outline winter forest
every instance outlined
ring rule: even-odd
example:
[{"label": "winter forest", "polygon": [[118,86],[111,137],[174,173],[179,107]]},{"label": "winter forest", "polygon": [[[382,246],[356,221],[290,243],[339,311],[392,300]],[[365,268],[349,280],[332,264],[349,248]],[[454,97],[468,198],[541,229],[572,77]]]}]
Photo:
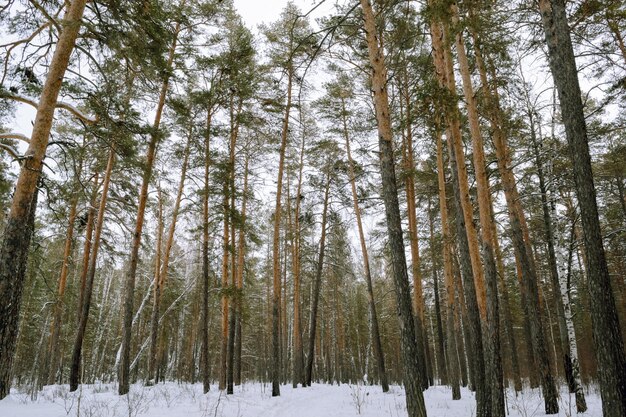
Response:
[{"label": "winter forest", "polygon": [[[316,0],[248,2],[232,0],[0,0],[0,416],[124,416],[385,416],[434,417],[626,416],[626,2],[622,0]],[[272,19],[250,23],[251,8],[271,14]]]}]

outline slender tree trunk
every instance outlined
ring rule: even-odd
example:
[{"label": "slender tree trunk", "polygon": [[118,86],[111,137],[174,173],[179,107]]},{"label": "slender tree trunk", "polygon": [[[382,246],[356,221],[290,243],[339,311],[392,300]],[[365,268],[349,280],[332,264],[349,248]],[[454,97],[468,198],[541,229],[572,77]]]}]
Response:
[{"label": "slender tree trunk", "polygon": [[6,221],[0,255],[0,400],[10,393],[12,370],[18,331],[20,311],[27,259],[33,225],[30,219],[34,217],[36,210],[36,188],[42,169],[58,96],[74,45],[81,26],[81,20],[87,0],[74,0],[69,6],[68,10],[61,23],[62,27],[54,53],[48,69],[48,74],[40,98],[29,146],[26,152],[15,189],[10,211]]},{"label": "slender tree trunk", "polygon": [[[442,316],[439,289],[439,280],[438,273],[439,263],[435,261],[434,224],[434,219],[433,212],[431,208],[431,201],[429,197],[428,204],[429,225],[430,239],[430,251],[433,258],[432,263],[433,284],[437,337],[437,355],[439,359],[437,364],[438,376],[442,385],[448,384],[448,373],[444,347],[445,337],[443,331]],[[447,237],[447,245],[451,244],[450,237],[449,225],[447,225],[448,230]],[[450,251],[449,256],[452,257],[450,246],[447,251]],[[447,207],[445,207],[446,213],[447,220]],[[443,222],[442,224],[442,234],[443,232]],[[445,190],[445,182],[444,184],[444,192]],[[440,134],[438,136],[440,141]]]},{"label": "slender tree trunk", "polygon": [[[439,104],[443,111],[447,125],[446,135],[450,160],[455,205],[457,240],[466,301],[468,305],[469,331],[471,338],[471,349],[474,353],[470,359],[470,379],[476,392],[477,410],[477,417],[491,416],[491,397],[486,385],[485,364],[485,353],[481,325],[481,321],[486,319],[485,293],[482,266],[478,250],[478,237],[473,222],[473,210],[469,197],[469,189],[463,152],[460,125],[460,117],[457,101],[449,100]],[[433,20],[430,25],[435,65],[440,87],[448,94],[456,95],[456,89],[450,44],[451,40],[447,24]]]},{"label": "slender tree trunk", "polygon": [[559,251],[557,253],[559,268],[558,272],[559,276],[560,294],[562,298],[564,306],[565,321],[567,328],[569,345],[568,348],[570,353],[572,366],[572,375],[574,382],[574,389],[576,402],[577,412],[582,413],[587,410],[587,405],[582,386],[575,330],[573,320],[573,315],[571,307],[568,284],[568,266],[571,262],[567,259],[563,245],[558,244]]},{"label": "slender tree trunk", "polygon": [[403,367],[403,376],[406,394],[407,409],[409,417],[426,417],[426,412],[421,385],[423,378],[417,359],[418,351],[415,336],[415,330],[404,247],[398,197],[398,192],[393,153],[393,142],[387,85],[387,74],[384,53],[379,43],[374,12],[369,0],[359,0],[364,16],[364,26],[371,70],[371,87],[373,95],[379,139],[380,161],[383,197],[391,257],[391,263],[400,329],[400,338]]},{"label": "slender tree trunk", "polygon": [[558,414],[558,403],[556,387],[550,368],[546,347],[543,327],[541,323],[540,307],[538,297],[538,282],[528,235],[522,230],[527,229],[523,211],[515,182],[510,166],[510,157],[502,128],[498,98],[490,88],[478,43],[475,47],[475,52],[482,82],[485,88],[490,107],[490,117],[494,144],[508,208],[512,238],[522,275],[522,291],[526,294],[529,316],[533,353],[538,362],[545,405],[546,414]]},{"label": "slender tree trunk", "polygon": [[463,280],[464,295],[467,307],[471,350],[475,353],[469,359],[471,387],[476,391],[477,417],[490,417],[491,402],[489,393],[486,386],[485,361],[481,323],[476,288],[471,265],[469,244],[466,231],[466,227],[462,213],[462,202],[458,178],[456,154],[449,138],[448,142],[449,160],[454,197],[454,206],[457,244],[458,244],[461,275]]},{"label": "slender tree trunk", "polygon": [[77,324],[81,317],[81,313],[86,285],[91,249],[93,241],[93,231],[95,222],[97,198],[98,197],[99,179],[99,172],[96,172],[94,176],[94,186],[90,199],[86,224],[85,237],[85,241],[83,247],[83,255],[81,273],[80,279],[79,298],[76,320],[77,318]]},{"label": "slender tree trunk", "polygon": [[346,149],[348,161],[348,166],[354,210],[357,223],[365,276],[367,286],[369,310],[371,319],[371,330],[374,355],[377,361],[378,373],[382,386],[383,392],[388,392],[389,388],[387,374],[385,369],[384,356],[380,336],[378,319],[374,295],[368,252],[363,229],[360,209],[358,201],[354,168],[354,162],[351,154],[350,141],[347,123],[345,103],[345,99],[342,97],[342,117],[343,131],[346,144]]},{"label": "slender tree trunk", "polygon": [[[74,186],[74,194],[71,199],[68,217],[68,226],[67,230],[61,269],[59,279],[57,297],[54,307],[53,318],[50,335],[46,362],[44,371],[43,380],[50,385],[54,384],[59,366],[59,358],[60,350],[59,341],[61,330],[64,298],[74,237],[74,226],[76,219],[78,200],[77,180]],[[80,178],[83,164],[81,160],[76,178]]]},{"label": "slender tree trunk", "polygon": [[408,91],[408,80],[405,71],[403,90],[400,94],[405,101],[405,114],[406,132],[403,131],[403,163],[405,171],[405,187],[407,202],[407,211],[411,258],[411,271],[413,279],[413,307],[415,315],[414,319],[416,328],[416,340],[418,347],[418,359],[421,372],[424,378],[422,382],[424,390],[429,386],[428,359],[428,342],[426,329],[424,325],[425,321],[425,307],[423,293],[421,266],[417,228],[417,222],[414,177],[415,165],[413,156],[412,121],[410,96]]},{"label": "slender tree trunk", "polygon": [[213,106],[209,106],[207,113],[207,117],[204,150],[204,191],[202,197],[203,210],[202,215],[202,297],[201,320],[201,336],[202,340],[201,347],[201,362],[203,386],[203,393],[207,393],[210,389],[210,371],[209,348],[209,325],[208,321],[209,287],[209,233],[209,184],[210,162],[210,142],[212,122]]},{"label": "slender tree trunk", "polygon": [[[555,241],[553,225],[556,219],[551,217],[546,182],[535,132],[533,115],[529,114],[530,119],[531,135],[537,168],[542,201],[544,227],[547,241],[552,289],[557,295],[557,304],[559,316],[559,324],[567,381],[571,392],[576,394],[577,412],[584,412],[587,408],[583,390],[581,385],[577,349],[577,345],[570,306],[566,280],[566,258],[561,252],[563,247]],[[555,242],[560,249],[558,256],[555,248]],[[553,202],[552,207],[556,207]]]},{"label": "slender tree trunk", "polygon": [[111,147],[109,154],[100,200],[95,228],[94,240],[90,255],[89,270],[86,282],[86,286],[83,303],[81,306],[81,314],[76,337],[73,349],[70,374],[70,391],[74,391],[77,389],[80,377],[80,371],[82,347],[90,308],[94,280],[96,271],[98,251],[99,249],[106,208],[108,191],[115,158],[115,149]]},{"label": "slender tree trunk", "polygon": [[[172,217],[168,232],[167,238],[162,255],[162,261],[159,266],[160,270],[156,276],[158,280],[155,284],[151,331],[150,364],[149,379],[154,379],[157,384],[159,379],[155,376],[156,367],[157,346],[159,326],[159,317],[160,303],[164,286],[166,282],[169,268],[169,262],[174,240],[175,231],[186,178],[187,169],[190,152],[190,148],[193,132],[190,131],[187,140],[183,154],[183,160],[178,189],[172,213]],[[157,243],[157,251],[160,251],[161,246]]]},{"label": "slender tree trunk", "polygon": [[241,98],[235,107],[234,99],[231,95],[230,112],[230,140],[229,149],[228,186],[229,190],[230,206],[228,210],[228,215],[230,219],[230,244],[227,249],[231,254],[231,271],[230,269],[231,282],[228,287],[230,295],[228,296],[229,308],[226,354],[226,384],[227,394],[233,394],[234,390],[234,353],[236,318],[236,310],[237,308],[234,291],[236,287],[237,273],[236,239],[235,202],[236,197],[235,180],[236,173],[235,162],[236,147],[239,131],[239,117],[243,103]]},{"label": "slender tree trunk", "polygon": [[158,335],[159,331],[158,326],[158,318],[162,288],[161,273],[163,238],[163,197],[160,185],[157,188],[158,210],[157,221],[155,258],[153,294],[153,310],[151,315],[150,330],[150,348],[148,362],[149,362],[148,379],[148,384],[157,383],[156,374],[157,351]]},{"label": "slender tree trunk", "polygon": [[[148,197],[148,190],[156,157],[157,146],[160,137],[159,129],[169,85],[170,75],[176,50],[178,38],[181,28],[180,22],[176,22],[172,44],[169,51],[168,61],[166,65],[168,69],[165,73],[160,92],[154,121],[152,127],[152,132],[150,136],[142,178],[142,185],[140,191],[135,230],[133,235],[129,265],[125,286],[124,313],[121,361],[118,373],[119,386],[118,391],[119,395],[124,395],[129,392],[130,382],[130,361],[132,334],[132,323],[134,304],[134,294],[136,277],[145,213]],[[185,4],[186,0],[181,0],[181,9]]]},{"label": "slender tree trunk", "polygon": [[277,188],[275,209],[274,216],[273,241],[273,286],[272,309],[272,364],[271,368],[272,376],[272,396],[280,396],[280,326],[281,286],[281,272],[279,255],[280,249],[280,229],[283,177],[285,158],[285,154],[289,129],[289,118],[292,102],[292,84],[294,72],[291,60],[288,64],[287,75],[288,79],[287,92],[287,98],[281,134],[281,141],[277,182]]},{"label": "slender tree trunk", "polygon": [[573,168],[576,190],[583,226],[584,244],[587,261],[586,266],[590,296],[591,316],[604,417],[616,417],[626,415],[626,361],[624,353],[624,346],[602,240],[588,141],[586,125],[574,53],[571,41],[564,0],[540,0],[539,4],[545,33],[550,67],[558,93],[561,110]]},{"label": "slender tree trunk", "polygon": [[248,173],[249,155],[246,153],[244,165],[243,193],[242,197],[241,220],[237,253],[237,267],[236,288],[235,301],[236,305],[235,314],[235,338],[234,379],[234,385],[240,385],[241,381],[242,325],[243,289],[244,268],[245,260],[245,250],[246,246],[245,241],[246,219],[248,184]]},{"label": "slender tree trunk", "polygon": [[[470,258],[475,284],[480,315],[482,320],[486,320],[487,313],[484,271],[480,255],[477,230],[474,224],[473,211],[469,190],[469,184],[460,125],[460,117],[458,106],[455,102],[451,107],[449,118],[451,143],[455,153],[456,167],[461,195],[462,213],[459,213],[464,219],[470,254]],[[453,58],[450,44],[455,41],[451,38],[449,24],[442,24],[443,32],[443,54],[443,71],[445,71],[447,87],[450,93],[455,95],[456,87],[453,65]]]},{"label": "slender tree trunk", "polygon": [[[557,296],[557,305],[559,309],[559,315],[564,315],[559,320],[559,327],[561,334],[562,347],[566,370],[566,375],[570,391],[575,393],[576,398],[577,412],[585,412],[587,407],[580,379],[580,371],[578,362],[577,343],[574,329],[567,285],[567,274],[566,257],[562,252],[562,245],[559,245],[555,238],[553,224],[556,220],[555,203],[549,204],[548,193],[542,162],[536,137],[533,113],[529,112],[530,127],[542,200],[543,217],[549,258],[551,281],[553,290]],[[555,249],[555,242],[559,249],[559,254]],[[551,216],[550,205],[555,216]]]},{"label": "slender tree trunk", "polygon": [[[288,269],[287,265],[288,259],[288,238],[287,233],[285,233],[283,242],[282,287],[280,318],[281,322],[281,381],[286,384],[287,375],[287,371],[289,363],[289,353],[288,340],[289,332],[287,316],[287,273]],[[289,191],[290,187],[289,180],[289,176],[287,176],[286,193],[286,211],[290,210],[289,205]]]},{"label": "slender tree trunk", "polygon": [[[456,46],[465,99],[467,104],[468,117],[472,142],[474,165],[477,187],[479,213],[481,228],[481,243],[486,285],[487,301],[486,350],[488,354],[486,359],[486,366],[487,378],[490,382],[492,409],[492,416],[505,416],[502,362],[500,351],[499,311],[497,285],[497,274],[494,251],[493,233],[490,226],[492,222],[490,189],[486,169],[483,140],[480,128],[477,108],[465,46],[461,31],[456,36]],[[453,23],[458,20],[456,7],[453,6]],[[544,397],[551,391],[545,391],[546,387],[544,385]],[[546,398],[546,412],[548,409],[548,398]],[[558,411],[558,405],[554,412]]]},{"label": "slender tree trunk", "polygon": [[302,106],[300,106],[300,118],[303,130],[300,150],[299,165],[298,183],[296,195],[296,203],[294,212],[293,255],[293,284],[294,288],[293,297],[293,334],[294,354],[293,377],[293,385],[296,389],[298,382],[303,386],[307,386],[304,377],[304,360],[302,334],[300,295],[301,276],[300,271],[301,258],[300,253],[301,238],[300,223],[300,214],[304,159],[304,155],[306,136],[304,129]]},{"label": "slender tree trunk", "polygon": [[[492,228],[496,260],[498,271],[498,279],[500,286],[500,292],[503,304],[504,322],[505,327],[504,332],[510,351],[512,375],[515,392],[519,392],[523,389],[521,378],[517,346],[514,332],[510,298],[505,278],[505,270],[500,245],[498,240],[497,229],[495,219],[493,219]],[[493,204],[492,206],[492,218],[493,216]]]},{"label": "slender tree trunk", "polygon": [[221,298],[221,310],[222,314],[221,327],[220,361],[219,362],[220,370],[218,387],[220,391],[226,389],[227,377],[227,358],[228,336],[229,312],[229,299],[228,294],[229,280],[229,257],[230,253],[229,246],[230,239],[229,214],[230,211],[228,194],[229,190],[228,181],[224,181],[223,188],[223,255],[222,261]]},{"label": "slender tree trunk", "polygon": [[451,255],[451,239],[447,214],[447,203],[445,187],[445,175],[443,157],[443,148],[441,134],[438,130],[436,133],[437,151],[438,190],[442,228],[443,251],[444,265],[444,278],[446,291],[447,315],[447,361],[449,372],[449,383],[452,389],[452,400],[459,400],[461,396],[459,383],[460,379],[459,362],[457,356],[457,347],[456,343],[454,319],[456,307],[455,292],[455,288]]},{"label": "slender tree trunk", "polygon": [[455,310],[456,312],[454,319],[454,323],[456,343],[457,348],[461,380],[460,381],[461,386],[466,387],[468,386],[468,363],[467,365],[468,348],[465,344],[465,340],[469,340],[468,333],[466,333],[462,319],[463,315],[462,311],[463,307],[460,300],[463,298],[461,288],[459,287],[460,279],[459,275],[455,270],[455,292],[457,296],[456,302],[461,306]]},{"label": "slender tree trunk", "polygon": [[329,196],[331,180],[331,175],[329,172],[326,179],[323,208],[321,230],[321,234],[319,248],[318,262],[316,267],[316,271],[313,283],[313,291],[311,305],[310,323],[309,328],[308,354],[306,359],[305,374],[305,381],[306,385],[311,386],[313,369],[314,355],[316,335],[318,308],[325,252],[326,229],[327,221],[327,214],[329,202]]}]

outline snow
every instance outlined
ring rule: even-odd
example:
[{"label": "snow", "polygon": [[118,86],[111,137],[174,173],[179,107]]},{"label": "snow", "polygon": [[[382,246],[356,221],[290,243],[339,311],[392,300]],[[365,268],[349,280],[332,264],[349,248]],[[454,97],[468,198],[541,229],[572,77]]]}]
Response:
[{"label": "snow", "polygon": [[[235,394],[227,396],[213,385],[208,395],[202,395],[202,384],[177,384],[172,382],[149,387],[138,384],[133,385],[129,395],[118,397],[116,384],[102,384],[86,385],[74,393],[69,393],[67,385],[47,386],[35,396],[13,389],[8,397],[0,401],[0,417],[64,417],[68,416],[101,417],[197,417],[338,417],[361,416],[365,417],[406,416],[404,389],[393,385],[389,393],[383,394],[379,386],[315,384],[311,387],[293,389],[290,384],[281,386],[281,396],[271,398],[271,384],[248,383],[235,388]],[[470,417],[475,415],[475,403],[473,394],[462,387],[462,400],[451,401],[451,392],[448,387],[436,386],[424,391],[428,417]],[[538,390],[527,389],[516,397],[512,391],[507,393],[507,414],[512,417],[544,417],[542,399]],[[586,390],[589,411],[581,415],[587,417],[601,417],[601,404],[598,392]],[[574,399],[562,390],[559,416],[576,416]]]}]

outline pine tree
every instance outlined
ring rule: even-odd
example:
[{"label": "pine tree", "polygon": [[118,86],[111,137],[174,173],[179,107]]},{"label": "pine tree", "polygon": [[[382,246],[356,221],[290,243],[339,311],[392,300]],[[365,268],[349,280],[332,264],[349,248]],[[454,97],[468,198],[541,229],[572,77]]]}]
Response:
[{"label": "pine tree", "polygon": [[401,333],[401,347],[404,364],[404,381],[407,400],[407,409],[410,417],[424,417],[426,413],[421,385],[423,378],[417,359],[417,349],[405,256],[397,191],[397,185],[393,158],[391,125],[387,87],[387,74],[384,58],[384,53],[379,44],[374,12],[369,0],[361,0],[360,4],[363,12],[365,33],[371,70],[371,87],[373,92],[379,139],[381,175],[382,179],[382,194],[385,205],[385,211],[392,262],[393,277],[396,294]]},{"label": "pine tree", "polygon": [[603,245],[598,215],[596,196],[588,144],[587,128],[583,108],[576,64],[564,2],[560,0],[543,0],[539,3],[548,51],[548,59],[558,95],[572,164],[585,241],[586,267],[588,277],[595,348],[599,369],[599,375],[604,417],[626,415],[626,360],[622,338]]},{"label": "pine tree", "polygon": [[26,159],[21,168],[5,230],[0,251],[0,298],[4,301],[0,303],[0,377],[0,398],[4,398],[9,392],[11,384],[11,374],[18,328],[24,276],[30,241],[30,231],[33,227],[32,221],[35,217],[37,193],[36,189],[46,151],[58,96],[74,45],[81,26],[81,20],[86,4],[85,0],[75,0],[71,4],[64,19],[63,25],[41,94]]}]

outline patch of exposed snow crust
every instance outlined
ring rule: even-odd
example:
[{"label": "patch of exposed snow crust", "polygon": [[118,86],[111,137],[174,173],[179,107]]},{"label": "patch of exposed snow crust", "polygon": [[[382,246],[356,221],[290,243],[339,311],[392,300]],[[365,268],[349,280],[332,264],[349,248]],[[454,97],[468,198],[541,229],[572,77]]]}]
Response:
[{"label": "patch of exposed snow crust", "polygon": [[[293,389],[290,384],[281,386],[281,397],[271,397],[271,384],[249,383],[235,387],[235,395],[226,395],[213,386],[207,395],[202,394],[202,384],[181,384],[170,382],[149,387],[138,384],[132,385],[129,395],[117,396],[117,384],[100,384],[86,385],[71,394],[67,385],[46,386],[39,393],[29,393],[14,389],[9,396],[0,402],[0,417],[64,417],[69,416],[114,417],[124,416],[139,417],[346,417],[354,416],[373,417],[389,416],[396,417],[406,416],[405,394],[402,387],[392,386],[389,393],[383,394],[380,386],[342,384],[341,386],[333,385],[315,384],[311,387]],[[475,415],[475,401],[473,393],[462,387],[462,400],[451,401],[451,392],[448,387],[436,386],[428,389],[424,394],[428,415],[434,417],[469,417]],[[544,417],[543,401],[539,390],[527,389],[517,395],[508,390],[506,399],[507,415],[511,417]],[[585,392],[590,411],[584,413],[584,417],[602,417],[600,395],[593,387]],[[563,389],[560,398],[560,416],[575,416],[575,398]]]}]

